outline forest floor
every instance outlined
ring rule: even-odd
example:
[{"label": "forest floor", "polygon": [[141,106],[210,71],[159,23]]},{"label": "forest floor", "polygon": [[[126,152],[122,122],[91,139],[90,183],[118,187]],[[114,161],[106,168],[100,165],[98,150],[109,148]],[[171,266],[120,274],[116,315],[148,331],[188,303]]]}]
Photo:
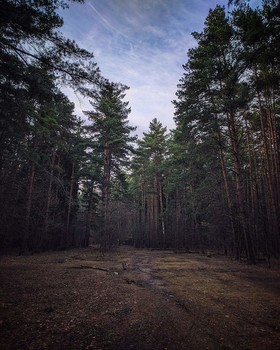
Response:
[{"label": "forest floor", "polygon": [[280,272],[279,263],[270,269],[265,266],[251,266],[220,257],[208,257],[196,254],[177,254],[171,251],[159,251],[139,250],[123,246],[116,251],[102,256],[94,247],[57,252],[51,252],[30,256],[3,256],[0,261],[0,350],[33,349],[68,350],[101,349],[115,350],[136,349],[142,350],[219,349],[232,349],[275,350],[280,349]]}]

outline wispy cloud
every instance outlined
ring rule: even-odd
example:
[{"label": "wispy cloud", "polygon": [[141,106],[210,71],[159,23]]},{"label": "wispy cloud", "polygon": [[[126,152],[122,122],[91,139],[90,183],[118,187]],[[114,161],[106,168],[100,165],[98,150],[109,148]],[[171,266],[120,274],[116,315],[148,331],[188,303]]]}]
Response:
[{"label": "wispy cloud", "polygon": [[[210,7],[213,8],[218,4],[227,6],[227,0],[112,0],[86,0],[86,6],[71,5],[69,14],[65,17],[66,31],[71,31],[71,23],[76,26],[77,40],[80,45],[94,52],[96,60],[103,75],[113,81],[124,83],[130,87],[127,95],[132,111],[130,118],[131,123],[138,126],[138,135],[148,129],[150,120],[156,116],[162,123],[170,128],[174,128],[173,115],[173,106],[171,102],[175,97],[178,82],[183,73],[182,65],[187,61],[187,50],[194,46],[195,42],[191,35],[192,31],[201,31]],[[77,26],[79,16],[80,22]]]},{"label": "wispy cloud", "polygon": [[113,32],[113,33],[117,32],[120,35],[128,39],[129,40],[128,36],[123,33],[117,28],[112,25],[109,20],[106,19],[103,15],[99,13],[95,7],[94,7],[92,3],[88,2],[86,4],[90,9],[95,12],[101,21],[101,24],[107,29]]}]

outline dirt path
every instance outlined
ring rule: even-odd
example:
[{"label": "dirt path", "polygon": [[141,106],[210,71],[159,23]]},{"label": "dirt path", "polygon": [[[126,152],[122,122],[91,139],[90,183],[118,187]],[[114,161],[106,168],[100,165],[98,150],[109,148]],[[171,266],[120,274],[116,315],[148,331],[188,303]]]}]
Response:
[{"label": "dirt path", "polygon": [[125,247],[104,257],[92,248],[62,252],[48,253],[27,257],[5,257],[1,259],[1,286],[0,350],[29,349],[107,349],[111,350],[140,349],[190,349],[229,349],[276,350],[280,348],[280,275],[278,266],[270,270],[265,267],[244,265],[220,258],[211,258],[190,254],[175,254],[171,252],[136,250]]}]

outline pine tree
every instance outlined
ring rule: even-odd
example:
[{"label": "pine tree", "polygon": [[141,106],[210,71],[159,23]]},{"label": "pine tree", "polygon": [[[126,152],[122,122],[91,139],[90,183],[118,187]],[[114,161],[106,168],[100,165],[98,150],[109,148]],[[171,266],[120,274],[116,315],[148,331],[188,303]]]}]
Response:
[{"label": "pine tree", "polygon": [[[166,128],[156,118],[151,121],[148,132],[144,134],[143,140],[138,141],[137,157],[135,158],[133,167],[134,171],[133,176],[134,180],[139,185],[135,188],[136,194],[140,201],[139,228],[140,235],[136,236],[137,245],[153,247],[165,247],[166,245],[165,209],[163,186],[163,174],[164,162],[166,154]],[[140,232],[142,228],[142,234]]]},{"label": "pine tree", "polygon": [[[96,88],[99,78],[98,68],[93,60],[93,54],[79,48],[74,41],[64,38],[58,30],[63,24],[62,18],[57,14],[57,9],[68,7],[68,1],[47,0],[43,1],[23,1],[5,0],[1,2],[0,27],[0,192],[3,204],[0,210],[0,221],[3,229],[1,239],[4,245],[21,243],[23,252],[28,248],[35,250],[47,249],[54,245],[59,245],[60,234],[55,235],[54,232],[64,232],[65,218],[65,191],[68,186],[66,178],[63,174],[67,167],[65,160],[66,144],[76,127],[73,114],[73,106],[58,88],[59,84],[66,84],[82,94],[91,96]],[[68,204],[68,223],[71,216],[72,206]],[[19,236],[19,231],[24,234]]]},{"label": "pine tree", "polygon": [[[205,22],[205,27],[202,33],[194,33],[194,37],[198,42],[198,47],[189,51],[189,60],[185,68],[186,72],[179,86],[178,96],[180,102],[175,102],[177,119],[195,134],[197,138],[204,136],[215,138],[219,148],[221,171],[223,175],[225,191],[227,198],[230,219],[232,223],[233,234],[235,241],[235,254],[238,259],[241,249],[240,244],[244,242],[247,255],[251,261],[255,260],[250,232],[247,230],[244,180],[242,166],[242,158],[240,140],[241,133],[240,110],[248,101],[241,95],[242,87],[240,80],[245,68],[239,54],[234,31],[229,21],[225,15],[225,10],[218,5],[215,10],[211,10]],[[227,153],[231,155],[232,165],[232,171],[234,177],[236,196],[232,198],[229,186],[229,180],[231,176],[225,166],[225,157]]]},{"label": "pine tree", "polygon": [[279,158],[278,91],[278,58],[279,14],[271,1],[267,1],[262,9],[252,10],[244,2],[227,18],[224,9],[218,6],[215,10],[211,10],[205,22],[205,27],[202,33],[193,33],[198,46],[188,52],[189,60],[184,67],[185,73],[178,86],[178,99],[175,103],[175,119],[177,127],[187,140],[199,144],[207,143],[211,144],[218,157],[224,185],[224,196],[227,202],[229,219],[234,245],[234,256],[240,259],[244,252],[250,262],[255,263],[257,251],[267,254],[279,252],[279,219],[277,215],[279,203]]},{"label": "pine tree", "polygon": [[101,187],[104,225],[102,235],[102,248],[106,250],[112,246],[111,231],[108,227],[109,225],[109,207],[111,199],[112,179],[118,177],[122,170],[128,163],[130,154],[133,149],[132,144],[136,138],[129,135],[135,128],[128,125],[128,117],[130,110],[128,103],[123,101],[127,87],[120,84],[104,81],[98,95],[92,103],[93,111],[84,112],[89,118],[89,120],[93,123],[86,128],[91,135],[95,144],[93,151],[100,155],[102,162],[102,178]]}]

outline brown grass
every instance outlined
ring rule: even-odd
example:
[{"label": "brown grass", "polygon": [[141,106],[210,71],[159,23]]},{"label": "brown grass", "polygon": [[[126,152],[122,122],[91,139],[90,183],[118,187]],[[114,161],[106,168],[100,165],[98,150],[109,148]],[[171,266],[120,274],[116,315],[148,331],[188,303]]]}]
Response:
[{"label": "brown grass", "polygon": [[1,288],[0,295],[1,309],[0,330],[1,334],[0,350],[33,349],[168,349],[230,349],[275,350],[280,349],[280,278],[279,267],[270,270],[264,266],[250,266],[219,257],[209,258],[193,254],[176,254],[171,252],[140,250],[126,247],[122,247],[115,252],[103,256],[94,248],[48,253],[26,257],[18,257],[6,256],[1,258]]}]

